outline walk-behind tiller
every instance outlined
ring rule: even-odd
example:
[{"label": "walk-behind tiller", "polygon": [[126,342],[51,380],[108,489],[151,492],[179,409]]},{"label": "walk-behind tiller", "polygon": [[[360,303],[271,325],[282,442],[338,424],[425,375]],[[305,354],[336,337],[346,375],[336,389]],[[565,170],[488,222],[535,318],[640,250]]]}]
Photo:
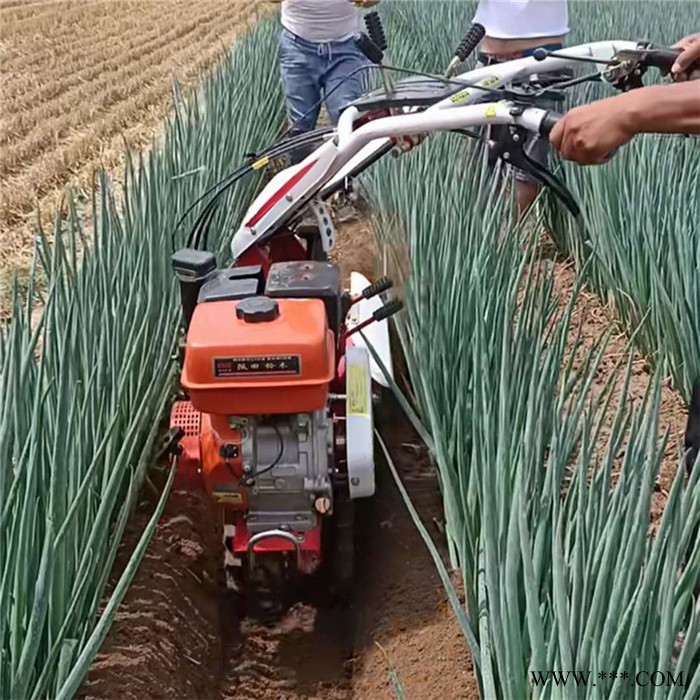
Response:
[{"label": "walk-behind tiller", "polygon": [[[263,572],[276,578],[288,568],[311,574],[320,563],[323,551],[331,552],[330,569],[338,587],[345,585],[352,575],[353,545],[351,499],[372,496],[375,490],[373,446],[373,391],[369,352],[358,332],[363,331],[390,367],[389,339],[385,319],[399,308],[398,302],[381,303],[379,295],[391,286],[386,278],[371,286],[358,274],[352,276],[356,295],[343,294],[339,267],[329,262],[299,261],[273,263],[265,276],[261,265],[217,270],[211,253],[185,249],[173,257],[180,280],[187,337],[181,381],[189,399],[174,403],[170,425],[184,429],[177,477],[181,483],[205,488],[223,512],[228,585],[235,589],[260,560]],[[385,381],[375,370],[374,380]]]},{"label": "walk-behind tiller", "polygon": [[[577,208],[566,188],[548,171],[530,160],[522,146],[529,131],[547,135],[559,116],[536,106],[541,98],[556,99],[563,87],[588,79],[604,80],[621,90],[636,87],[648,65],[669,69],[677,52],[624,42],[601,41],[454,75],[455,64],[468,57],[484,34],[476,25],[461,44],[445,78],[423,74],[393,85],[385,74],[385,89],[367,95],[342,113],[338,127],[286,138],[261,152],[219,184],[197,218],[186,247],[172,257],[180,283],[186,339],[181,379],[185,398],[172,407],[171,426],[181,437],[177,479],[181,485],[205,489],[222,512],[228,584],[237,588],[248,572],[314,571],[324,559],[337,584],[344,586],[351,579],[353,554],[352,516],[354,499],[371,497],[375,491],[373,443],[373,395],[392,373],[387,318],[401,307],[385,296],[392,284],[385,278],[373,285],[353,272],[349,292],[344,292],[339,268],[327,259],[336,236],[324,201],[381,156],[393,150],[403,153],[422,139],[411,137],[441,130],[474,137],[469,127],[504,126],[497,141],[484,140],[495,155],[536,175],[576,214]],[[274,176],[253,203],[232,241],[233,266],[218,270],[214,256],[205,250],[207,230],[229,187],[247,173],[259,170],[279,156],[311,148],[311,154]],[[384,36],[376,22],[358,42],[371,60],[382,67]],[[575,80],[565,73],[582,64],[601,64],[604,70]],[[311,209],[318,226],[301,228],[301,219]]]}]

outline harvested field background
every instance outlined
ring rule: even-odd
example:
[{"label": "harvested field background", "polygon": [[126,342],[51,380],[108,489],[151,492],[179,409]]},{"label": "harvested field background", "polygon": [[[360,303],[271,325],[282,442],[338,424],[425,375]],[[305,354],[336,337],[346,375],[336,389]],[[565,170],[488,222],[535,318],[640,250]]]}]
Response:
[{"label": "harvested field background", "polygon": [[88,195],[96,168],[118,169],[122,161],[125,142],[134,149],[148,145],[171,106],[173,77],[186,87],[198,83],[204,71],[215,63],[236,35],[253,23],[260,13],[269,12],[272,6],[263,0],[223,2],[219,0],[0,0],[0,232],[3,244],[0,256],[0,310],[6,306],[9,281],[14,270],[21,272],[29,266],[35,207],[39,203],[43,220],[49,222],[67,184],[72,184]]}]

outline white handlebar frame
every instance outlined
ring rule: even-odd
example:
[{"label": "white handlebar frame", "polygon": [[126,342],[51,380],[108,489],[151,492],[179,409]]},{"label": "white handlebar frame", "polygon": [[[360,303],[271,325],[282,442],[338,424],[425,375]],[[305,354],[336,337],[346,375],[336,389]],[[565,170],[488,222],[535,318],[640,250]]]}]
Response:
[{"label": "white handlebar frame", "polygon": [[580,66],[579,58],[591,58],[609,62],[619,51],[637,48],[637,43],[628,41],[603,41],[566,48],[557,52],[557,57],[548,57],[539,61],[530,57],[479,68],[456,76],[451,81],[465,83],[465,88],[425,109],[407,108],[401,114],[376,119],[354,129],[354,123],[359,113],[356,107],[349,107],[341,115],[334,134],[299,164],[287,168],[276,175],[252,203],[232,241],[231,247],[234,260],[238,260],[249,248],[263,241],[313,198],[333,189],[349,175],[360,170],[397,137],[490,125],[513,124],[537,133],[547,111],[533,107],[515,111],[509,101],[482,103],[487,90],[507,86],[537,75],[542,75]]}]

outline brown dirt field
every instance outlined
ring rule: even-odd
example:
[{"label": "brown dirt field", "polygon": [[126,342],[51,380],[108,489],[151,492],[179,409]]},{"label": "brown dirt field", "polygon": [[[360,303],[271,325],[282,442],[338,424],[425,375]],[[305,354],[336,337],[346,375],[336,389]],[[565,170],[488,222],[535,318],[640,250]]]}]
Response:
[{"label": "brown dirt field", "polygon": [[123,159],[124,141],[136,149],[149,143],[170,109],[173,77],[186,86],[196,84],[240,31],[273,7],[264,0],[222,2],[218,0],[5,0],[0,3],[0,232],[3,242],[0,258],[0,297],[6,297],[8,282],[13,272],[26,270],[30,264],[35,208],[38,203],[45,223],[49,222],[68,184],[88,193],[96,168],[118,169]]},{"label": "brown dirt field", "polygon": [[[260,619],[219,584],[221,547],[217,524],[205,496],[174,491],[128,595],[78,697],[84,700],[107,700],[148,698],[266,700],[390,700],[396,697],[389,672],[397,673],[407,699],[432,700],[437,697],[470,700],[478,698],[464,639],[445,600],[435,568],[402,502],[390,475],[380,472],[375,507],[363,509],[358,556],[358,594],[350,609],[335,608],[326,597],[323,579],[311,582],[296,604],[274,619]],[[385,434],[395,447],[392,455],[426,524],[441,516],[441,502],[433,471],[413,432],[396,414]],[[123,548],[125,561],[147,520],[154,503],[146,499],[131,522]]]}]

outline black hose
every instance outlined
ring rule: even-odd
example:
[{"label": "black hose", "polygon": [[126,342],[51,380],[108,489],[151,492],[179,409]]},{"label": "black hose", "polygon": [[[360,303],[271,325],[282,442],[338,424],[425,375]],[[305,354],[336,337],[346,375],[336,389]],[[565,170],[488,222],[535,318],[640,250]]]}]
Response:
[{"label": "black hose", "polygon": [[[187,238],[187,247],[199,248],[201,243],[205,250],[208,243],[208,231],[212,220],[216,212],[216,208],[220,205],[222,196],[240,179],[254,170],[254,163],[239,169],[216,185],[208,190],[209,193],[217,187],[219,188],[197,217]],[[274,159],[280,157],[302,146],[312,144],[334,130],[325,128],[303,134],[282,143],[278,142],[259,154],[258,161],[265,158]],[[188,208],[188,213],[199,202],[203,200],[204,195]]]}]

